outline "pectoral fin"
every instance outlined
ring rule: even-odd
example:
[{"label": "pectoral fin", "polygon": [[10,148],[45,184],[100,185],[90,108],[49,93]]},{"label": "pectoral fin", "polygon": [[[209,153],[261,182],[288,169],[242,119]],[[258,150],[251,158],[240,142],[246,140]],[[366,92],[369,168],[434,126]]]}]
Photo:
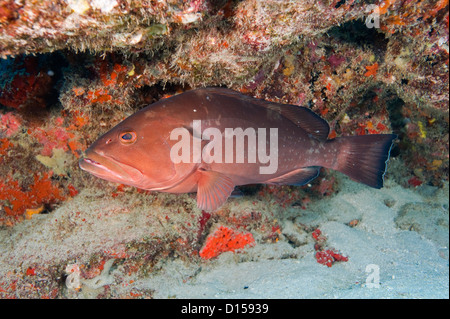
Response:
[{"label": "pectoral fin", "polygon": [[199,176],[198,180],[197,195],[197,206],[201,209],[205,211],[214,211],[216,210],[225,203],[227,199],[233,191],[234,185],[231,179],[225,175],[217,172],[200,169],[197,172]]}]

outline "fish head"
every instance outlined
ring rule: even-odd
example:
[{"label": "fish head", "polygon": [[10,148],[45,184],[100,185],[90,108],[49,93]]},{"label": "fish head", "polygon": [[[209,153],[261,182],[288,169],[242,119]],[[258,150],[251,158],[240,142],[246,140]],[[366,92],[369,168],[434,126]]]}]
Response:
[{"label": "fish head", "polygon": [[170,147],[164,137],[168,134],[165,133],[164,121],[149,121],[143,114],[138,112],[125,120],[99,138],[86,150],[84,158],[80,159],[79,164],[80,168],[92,174],[97,177],[110,181],[133,186],[144,189],[155,189],[163,187],[167,183],[175,179],[177,172],[172,161],[170,159]]}]

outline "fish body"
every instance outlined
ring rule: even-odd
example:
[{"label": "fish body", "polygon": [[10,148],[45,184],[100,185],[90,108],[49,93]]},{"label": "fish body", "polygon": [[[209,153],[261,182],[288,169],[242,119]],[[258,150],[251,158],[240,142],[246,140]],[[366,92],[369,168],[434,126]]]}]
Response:
[{"label": "fish body", "polygon": [[384,134],[342,137],[328,140],[329,124],[307,108],[270,102],[249,97],[228,89],[220,88],[204,88],[189,91],[160,101],[146,107],[126,119],[102,136],[86,150],[86,157],[80,160],[81,168],[100,178],[137,187],[146,190],[174,193],[184,193],[197,192],[197,203],[199,208],[208,211],[215,211],[227,200],[235,186],[249,184],[304,185],[316,177],[321,167],[338,170],[355,180],[376,188],[382,187],[386,165],[395,134]]}]

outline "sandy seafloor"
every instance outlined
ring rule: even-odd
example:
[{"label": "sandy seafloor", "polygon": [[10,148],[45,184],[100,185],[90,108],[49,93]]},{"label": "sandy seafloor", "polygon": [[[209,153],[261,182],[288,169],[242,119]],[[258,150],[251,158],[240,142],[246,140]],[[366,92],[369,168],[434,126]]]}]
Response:
[{"label": "sandy seafloor", "polygon": [[[331,268],[318,264],[314,257],[313,244],[308,244],[294,248],[284,240],[273,243],[258,243],[238,254],[230,252],[221,254],[217,259],[204,262],[201,266],[174,258],[163,261],[158,271],[143,278],[125,274],[124,270],[118,267],[105,270],[94,283],[85,281],[82,292],[66,292],[69,298],[95,298],[103,285],[114,285],[116,289],[130,289],[122,284],[132,280],[134,289],[149,289],[154,291],[153,297],[158,298],[449,298],[449,205],[448,182],[441,188],[422,186],[412,189],[406,189],[389,180],[381,190],[371,189],[339,175],[342,190],[338,194],[310,204],[306,210],[299,210],[294,222],[280,220],[284,234],[294,230],[293,224],[318,225],[327,238],[327,246],[336,248],[349,257],[348,262],[335,263]],[[37,265],[87,261],[82,259],[99,250],[105,250],[120,243],[142,238],[146,234],[158,231],[157,226],[149,226],[148,215],[133,209],[125,213],[113,213],[122,209],[109,199],[91,201],[88,192],[81,192],[76,198],[50,214],[41,215],[10,228],[0,230],[0,276],[4,282],[15,273],[23,272],[27,265]],[[379,270],[379,287],[368,288],[366,281],[375,268]],[[348,227],[348,222],[354,219],[361,220],[356,227]],[[285,258],[296,251],[299,258]],[[72,211],[81,211],[81,216],[75,216]],[[372,265],[372,271],[366,272],[367,265]],[[102,218],[95,217],[100,212],[104,212]],[[81,223],[82,218],[89,223]]]},{"label": "sandy seafloor", "polygon": [[[181,285],[176,278],[169,280],[164,276],[152,279],[146,284],[160,287],[157,296],[163,298],[168,295],[175,295],[180,298],[449,298],[448,209],[448,182],[445,189],[438,190],[430,188],[423,192],[425,196],[416,191],[404,189],[397,185],[389,185],[381,190],[373,190],[346,179],[346,190],[329,200],[324,200],[309,208],[311,213],[307,212],[300,219],[305,223],[319,222],[321,231],[328,235],[328,244],[346,252],[351,257],[347,263],[334,264],[331,268],[319,266],[311,253],[298,260],[288,259],[269,259],[250,262],[234,263],[231,258],[223,257],[214,266],[198,275],[195,282]],[[412,222],[421,232],[399,230],[394,220],[400,208],[412,203],[413,205],[403,218],[406,223]],[[366,286],[367,273],[366,268],[370,264],[379,269],[379,288]],[[282,243],[278,246],[274,245],[253,248],[261,254],[274,255],[273,250],[283,250]],[[362,224],[357,228],[349,228],[342,222],[347,222],[349,215],[356,216],[362,220]],[[386,200],[396,201],[391,209],[385,205]]]}]

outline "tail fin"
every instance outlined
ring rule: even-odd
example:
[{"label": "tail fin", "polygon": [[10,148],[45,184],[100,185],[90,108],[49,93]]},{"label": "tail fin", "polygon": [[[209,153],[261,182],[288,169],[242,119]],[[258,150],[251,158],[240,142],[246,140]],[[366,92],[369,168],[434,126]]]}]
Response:
[{"label": "tail fin", "polygon": [[375,135],[353,136],[341,137],[334,140],[340,144],[339,151],[336,164],[333,168],[347,175],[354,180],[375,188],[380,188],[383,186],[384,176],[391,149],[393,144],[393,140],[398,137],[394,134],[373,134]]}]

